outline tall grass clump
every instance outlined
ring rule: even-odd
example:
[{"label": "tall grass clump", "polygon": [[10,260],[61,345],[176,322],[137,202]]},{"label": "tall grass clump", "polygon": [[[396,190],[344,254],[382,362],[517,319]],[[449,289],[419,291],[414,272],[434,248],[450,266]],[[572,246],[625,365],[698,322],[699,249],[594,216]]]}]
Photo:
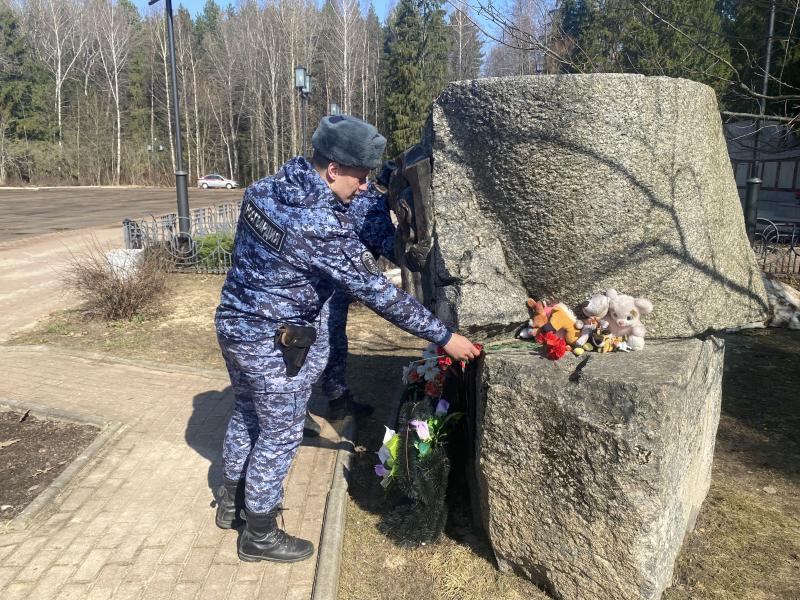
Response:
[{"label": "tall grass clump", "polygon": [[119,320],[130,320],[137,316],[150,316],[158,313],[167,288],[168,278],[165,255],[157,250],[145,249],[142,253],[135,268],[120,269],[113,266],[101,244],[95,238],[83,253],[73,253],[63,278],[66,287],[75,292],[84,302],[83,310],[87,316],[110,321]]}]

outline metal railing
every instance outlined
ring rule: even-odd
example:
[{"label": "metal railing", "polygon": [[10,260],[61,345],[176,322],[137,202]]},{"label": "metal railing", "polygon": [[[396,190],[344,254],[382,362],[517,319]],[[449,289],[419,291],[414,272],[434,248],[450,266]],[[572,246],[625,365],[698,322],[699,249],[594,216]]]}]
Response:
[{"label": "metal railing", "polygon": [[122,222],[125,248],[130,249],[145,249],[161,252],[172,270],[182,272],[213,273],[226,273],[231,265],[231,255],[239,213],[239,203],[228,203],[191,210],[190,215],[190,232],[183,236],[179,235],[177,214],[152,215],[138,220],[126,219]]},{"label": "metal railing", "polygon": [[767,219],[759,218],[756,223],[756,229],[753,244],[753,249],[760,267],[766,273],[791,277],[800,277],[800,223],[774,222]]}]

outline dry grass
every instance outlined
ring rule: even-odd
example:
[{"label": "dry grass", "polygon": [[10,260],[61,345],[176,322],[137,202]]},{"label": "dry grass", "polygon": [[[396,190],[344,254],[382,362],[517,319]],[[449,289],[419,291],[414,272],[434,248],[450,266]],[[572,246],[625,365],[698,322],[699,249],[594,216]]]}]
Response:
[{"label": "dry grass", "polygon": [[113,268],[106,254],[106,250],[95,237],[83,252],[71,255],[71,260],[64,277],[66,287],[76,292],[84,302],[82,309],[89,318],[100,318],[107,321],[120,320],[129,320],[136,316],[151,316],[157,314],[167,287],[168,275],[165,269],[165,261],[159,252],[142,252],[138,267],[124,271]]},{"label": "dry grass", "polygon": [[797,435],[800,430],[800,332],[784,330],[756,330],[727,336],[722,413],[717,437],[711,487],[694,532],[687,539],[675,568],[674,584],[664,595],[665,600],[800,599],[800,440]]}]

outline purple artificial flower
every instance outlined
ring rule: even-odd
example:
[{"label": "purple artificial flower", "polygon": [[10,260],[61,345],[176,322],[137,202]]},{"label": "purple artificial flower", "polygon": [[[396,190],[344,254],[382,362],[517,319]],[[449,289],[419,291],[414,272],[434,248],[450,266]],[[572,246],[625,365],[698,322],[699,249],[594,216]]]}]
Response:
[{"label": "purple artificial flower", "polygon": [[436,406],[435,410],[435,414],[438,415],[446,414],[449,409],[449,402],[441,397]]},{"label": "purple artificial flower", "polygon": [[426,421],[415,420],[411,420],[409,423],[410,426],[416,430],[417,435],[421,441],[425,441],[430,439],[430,432]]},{"label": "purple artificial flower", "polygon": [[374,466],[374,468],[376,475],[380,477],[384,477],[389,474],[389,470],[386,469],[383,464],[379,463]]}]

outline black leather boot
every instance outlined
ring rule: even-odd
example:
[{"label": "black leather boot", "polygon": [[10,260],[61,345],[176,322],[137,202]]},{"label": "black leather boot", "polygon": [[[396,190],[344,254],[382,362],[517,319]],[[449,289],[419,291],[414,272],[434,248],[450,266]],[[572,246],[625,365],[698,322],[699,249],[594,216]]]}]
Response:
[{"label": "black leather boot", "polygon": [[216,515],[216,525],[223,529],[230,529],[242,525],[244,522],[240,514],[244,508],[245,479],[235,480],[229,480],[223,477],[223,485],[217,490],[218,501]]},{"label": "black leather boot", "polygon": [[281,562],[294,562],[306,559],[312,555],[314,550],[313,544],[309,541],[289,535],[279,528],[277,522],[278,508],[268,513],[263,514],[247,512],[246,526],[238,540],[238,556],[242,561],[251,562],[262,560]]}]

